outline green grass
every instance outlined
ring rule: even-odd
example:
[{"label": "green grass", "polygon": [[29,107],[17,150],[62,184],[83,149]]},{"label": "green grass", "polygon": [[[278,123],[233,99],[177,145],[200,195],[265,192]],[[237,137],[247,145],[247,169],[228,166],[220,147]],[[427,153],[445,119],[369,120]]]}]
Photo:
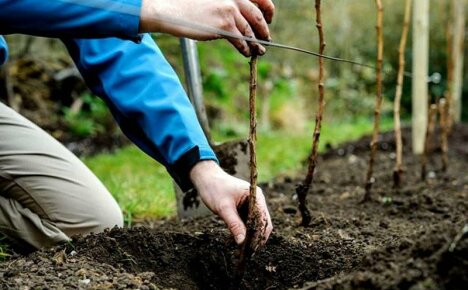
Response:
[{"label": "green grass", "polygon": [[84,159],[85,164],[99,177],[116,199],[124,211],[127,219],[130,219],[132,215],[137,216],[152,216],[156,217],[169,216],[175,214],[175,198],[172,187],[172,182],[164,167],[159,164],[134,146],[130,146],[125,148],[118,150],[112,154],[101,154]]},{"label": "green grass", "polygon": [[1,262],[7,259],[10,255],[9,253],[8,255],[8,243],[4,240],[6,239],[1,233],[0,236],[0,262]]},{"label": "green grass", "polygon": [[[103,154],[84,159],[84,161],[103,182],[118,201],[125,213],[128,221],[132,216],[143,217],[159,217],[175,215],[175,198],[172,181],[164,168],[134,146],[129,146],[111,154]],[[258,138],[258,153],[259,181],[267,181],[276,176],[281,175],[293,176],[304,173],[300,170],[304,168],[304,161],[307,157],[311,146],[312,124],[308,133],[272,132],[260,132]],[[372,131],[372,123],[363,119],[349,123],[323,124],[320,147],[322,151],[326,143],[334,145],[357,138]],[[392,121],[385,118],[382,122],[382,130],[389,130],[392,126]],[[227,139],[215,133],[216,140],[223,141]]]}]

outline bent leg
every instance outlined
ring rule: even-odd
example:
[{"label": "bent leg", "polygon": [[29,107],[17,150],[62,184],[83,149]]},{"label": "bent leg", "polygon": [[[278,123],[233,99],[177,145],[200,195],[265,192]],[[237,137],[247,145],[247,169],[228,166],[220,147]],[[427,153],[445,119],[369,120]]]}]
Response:
[{"label": "bent leg", "polygon": [[48,246],[58,242],[68,240],[70,235],[98,232],[110,227],[123,225],[122,213],[116,202],[104,186],[90,170],[75,156],[61,144],[41,129],[11,109],[0,103],[0,231],[16,241],[26,243],[36,248]]}]

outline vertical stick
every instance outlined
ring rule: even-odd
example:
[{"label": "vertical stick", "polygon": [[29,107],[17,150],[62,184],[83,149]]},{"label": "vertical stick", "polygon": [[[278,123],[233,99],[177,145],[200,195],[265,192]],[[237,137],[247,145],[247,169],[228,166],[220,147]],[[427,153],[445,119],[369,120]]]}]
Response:
[{"label": "vertical stick", "polygon": [[256,204],[257,172],[256,150],[257,132],[256,133],[257,125],[257,113],[256,102],[257,80],[257,55],[252,55],[250,63],[250,79],[249,92],[250,121],[249,140],[250,162],[249,161],[250,169],[250,179],[249,202],[249,206],[247,226],[247,235],[252,237],[257,228],[256,222],[258,219],[259,213],[258,215]]},{"label": "vertical stick", "polygon": [[453,35],[454,25],[453,26],[454,18],[454,13],[455,5],[453,1],[449,1],[448,4],[448,9],[449,11],[447,19],[446,32],[446,39],[447,43],[446,47],[447,51],[446,50],[447,62],[447,88],[444,95],[446,99],[447,105],[449,109],[450,115],[451,116],[448,121],[448,126],[451,131],[453,124],[453,90],[452,88],[454,76],[453,51],[453,43],[454,39]]},{"label": "vertical stick", "polygon": [[371,196],[371,189],[373,184],[375,180],[373,176],[373,168],[375,160],[377,148],[377,144],[380,127],[380,116],[382,100],[382,73],[383,51],[383,33],[382,29],[383,21],[383,8],[381,0],[376,0],[377,10],[377,23],[376,27],[377,33],[377,44],[378,48],[377,61],[377,92],[374,115],[374,128],[372,138],[370,145],[371,149],[368,169],[367,174],[367,179],[365,187],[365,192],[364,201],[370,200]]},{"label": "vertical stick", "polygon": [[[325,104],[324,97],[324,59],[319,56],[319,80],[318,89],[319,93],[318,106],[318,110],[316,114],[315,126],[314,131],[312,149],[308,159],[308,171],[304,182],[295,189],[298,196],[299,204],[299,208],[302,218],[301,226],[305,226],[309,225],[311,218],[307,205],[306,197],[313,181],[314,172],[317,164],[318,146],[320,137],[323,114]],[[321,0],[315,0],[316,18],[316,24],[319,34],[319,53],[323,55],[326,45],[324,38],[323,28],[321,14]]]},{"label": "vertical stick", "polygon": [[431,1],[425,0],[413,0],[413,28],[412,35],[413,43],[412,48],[413,52],[412,63],[412,70],[413,74],[412,83],[412,148],[414,154],[422,154],[424,150],[424,141],[427,123],[428,111],[428,87],[427,83],[428,73],[429,47],[429,7]]},{"label": "vertical stick", "polygon": [[436,104],[431,104],[428,114],[428,123],[426,132],[425,145],[424,152],[421,158],[421,178],[423,181],[426,179],[427,165],[427,161],[429,153],[432,151],[431,148],[430,144],[434,130],[435,126],[438,107]]},{"label": "vertical stick", "polygon": [[441,150],[442,170],[444,172],[446,172],[448,165],[448,119],[449,119],[447,102],[444,98],[441,98],[438,104],[438,108],[440,116],[440,121],[441,139],[440,137],[441,145]]},{"label": "vertical stick", "polygon": [[253,254],[255,249],[253,248],[254,236],[257,230],[260,216],[256,206],[257,171],[256,154],[256,130],[257,126],[256,105],[257,75],[257,55],[253,54],[251,58],[250,65],[249,101],[250,115],[250,121],[249,140],[248,140],[250,156],[250,160],[249,164],[250,168],[250,185],[248,203],[248,214],[246,226],[247,230],[245,240],[240,255],[237,272],[237,283],[240,283],[243,277],[245,271],[245,267],[248,260]]},{"label": "vertical stick", "polygon": [[453,79],[451,87],[452,91],[452,114],[454,123],[461,123],[462,107],[462,98],[463,76],[464,54],[465,32],[465,23],[466,19],[465,15],[466,7],[466,0],[452,0],[454,8],[454,15],[452,16],[454,19],[452,51],[453,63]]},{"label": "vertical stick", "polygon": [[402,91],[403,82],[404,78],[405,60],[405,54],[404,54],[406,45],[410,19],[411,9],[411,0],[406,0],[405,6],[405,10],[403,28],[398,53],[399,51],[399,65],[396,90],[394,104],[394,128],[395,132],[396,154],[396,162],[393,176],[394,178],[394,187],[398,189],[401,185],[403,171],[402,164],[402,146],[403,148],[401,130],[400,111]]}]

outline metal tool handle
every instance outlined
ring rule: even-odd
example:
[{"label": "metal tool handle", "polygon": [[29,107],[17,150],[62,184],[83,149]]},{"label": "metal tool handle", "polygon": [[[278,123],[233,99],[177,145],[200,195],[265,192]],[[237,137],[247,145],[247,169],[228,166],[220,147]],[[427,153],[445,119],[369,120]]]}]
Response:
[{"label": "metal tool handle", "polygon": [[188,95],[195,109],[197,117],[206,136],[210,144],[212,144],[211,134],[203,98],[203,91],[198,53],[196,41],[185,38],[181,38],[180,41],[182,52],[184,68],[188,93]]}]

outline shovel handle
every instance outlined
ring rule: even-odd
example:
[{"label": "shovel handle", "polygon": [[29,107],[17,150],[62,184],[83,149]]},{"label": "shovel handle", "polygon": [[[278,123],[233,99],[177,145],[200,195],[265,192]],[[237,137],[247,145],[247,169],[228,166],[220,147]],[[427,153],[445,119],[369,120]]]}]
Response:
[{"label": "shovel handle", "polygon": [[187,89],[189,98],[195,109],[198,120],[211,146],[212,145],[212,141],[210,129],[203,98],[203,91],[198,53],[196,41],[185,38],[181,38],[180,41],[183,59],[184,71],[186,78]]}]

